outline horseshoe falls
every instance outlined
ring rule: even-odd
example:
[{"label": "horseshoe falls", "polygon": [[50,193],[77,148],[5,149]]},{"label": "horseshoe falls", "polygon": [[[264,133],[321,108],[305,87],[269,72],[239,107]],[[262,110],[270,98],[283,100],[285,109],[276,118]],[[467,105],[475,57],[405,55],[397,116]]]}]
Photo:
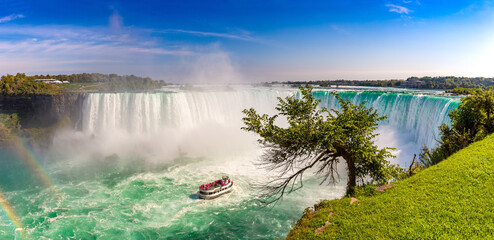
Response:
[{"label": "horseshoe falls", "polygon": [[[255,164],[262,151],[257,144],[255,135],[242,131],[242,110],[252,107],[261,113],[274,114],[277,98],[298,94],[298,90],[282,87],[270,88],[238,86],[224,90],[185,91],[175,87],[167,87],[161,91],[130,93],[89,93],[84,100],[80,129],[63,129],[58,131],[48,152],[41,154],[27,149],[37,164],[41,165],[48,184],[31,175],[22,154],[9,152],[0,152],[0,179],[9,189],[3,189],[5,202],[15,203],[13,210],[29,239],[262,239],[284,238],[305,209],[320,200],[341,197],[344,193],[347,180],[343,177],[333,185],[319,185],[320,178],[308,176],[302,189],[285,197],[282,202],[272,208],[260,208],[256,200],[253,185],[267,180],[268,172],[258,168]],[[417,93],[406,90],[394,91],[370,88],[366,90],[338,89],[340,95],[356,104],[364,102],[388,118],[380,124],[376,141],[382,147],[395,147],[393,163],[406,167],[422,145],[434,146],[438,126],[449,122],[448,113],[458,106],[459,99],[435,95],[434,91]],[[196,193],[199,185],[218,179],[224,175],[230,176],[236,184],[232,193],[211,201],[199,200]],[[0,214],[0,236],[10,239],[22,238],[18,228],[6,214]],[[321,100],[321,105],[330,108],[337,108],[337,102],[327,89],[316,89],[314,95]]]},{"label": "horseshoe falls", "polygon": [[[459,98],[452,98],[440,97],[433,95],[403,93],[363,92],[339,92],[340,96],[344,99],[350,100],[355,105],[365,102],[365,106],[375,108],[380,116],[388,117],[380,125],[378,131],[380,135],[377,140],[378,145],[382,147],[393,147],[398,149],[394,153],[397,157],[397,163],[404,167],[408,166],[412,160],[414,153],[418,153],[422,146],[434,147],[440,137],[439,126],[442,124],[450,124],[450,120],[448,116],[449,112],[458,107]],[[324,91],[315,92],[315,96],[321,100],[321,104],[329,109],[337,109],[337,102],[330,92]]]}]

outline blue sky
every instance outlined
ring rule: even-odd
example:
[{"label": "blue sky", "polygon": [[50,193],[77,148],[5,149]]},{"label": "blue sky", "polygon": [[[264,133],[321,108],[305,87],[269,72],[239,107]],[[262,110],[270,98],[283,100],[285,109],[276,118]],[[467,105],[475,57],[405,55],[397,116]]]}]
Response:
[{"label": "blue sky", "polygon": [[173,82],[246,82],[333,79],[389,79],[413,76],[431,76],[446,75],[494,77],[494,1],[357,0],[339,1],[259,1],[255,0],[189,1],[118,1],[0,0],[0,74],[23,72],[31,74],[95,72],[142,75]]}]

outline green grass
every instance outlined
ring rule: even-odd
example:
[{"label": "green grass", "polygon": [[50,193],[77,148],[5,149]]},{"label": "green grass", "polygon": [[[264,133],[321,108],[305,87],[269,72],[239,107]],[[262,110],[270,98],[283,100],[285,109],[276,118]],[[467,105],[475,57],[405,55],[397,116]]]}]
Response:
[{"label": "green grass", "polygon": [[[350,205],[350,198],[346,198],[328,201],[323,201],[315,206],[315,213],[308,208],[302,217],[288,235],[287,239],[494,239],[494,133],[482,141],[477,142],[462,150],[436,165],[424,170],[409,178],[395,183],[393,187],[381,193],[367,187],[357,193],[358,202]],[[332,223],[320,233],[316,235],[315,230],[325,225],[326,221]],[[330,212],[334,212],[332,216],[328,216]]]},{"label": "green grass", "polygon": [[66,91],[95,91],[104,90],[105,84],[103,83],[69,83],[65,84],[57,84],[61,87]]}]

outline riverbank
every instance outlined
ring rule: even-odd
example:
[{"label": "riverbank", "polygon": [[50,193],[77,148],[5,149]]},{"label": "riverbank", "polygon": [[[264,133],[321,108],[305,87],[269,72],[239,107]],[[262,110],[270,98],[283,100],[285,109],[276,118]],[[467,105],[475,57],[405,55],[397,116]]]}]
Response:
[{"label": "riverbank", "polygon": [[437,165],[424,170],[409,178],[396,183],[382,193],[370,187],[364,188],[357,195],[352,204],[352,199],[347,197],[329,201],[323,201],[315,205],[314,209],[308,207],[302,217],[288,234],[287,239],[420,239],[425,238],[482,239],[494,237],[494,174],[494,134],[481,141],[475,143],[453,155]]}]

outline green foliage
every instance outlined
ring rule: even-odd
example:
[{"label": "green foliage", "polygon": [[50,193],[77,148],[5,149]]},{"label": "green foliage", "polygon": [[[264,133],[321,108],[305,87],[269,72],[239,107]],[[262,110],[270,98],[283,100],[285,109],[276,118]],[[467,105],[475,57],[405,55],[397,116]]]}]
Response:
[{"label": "green foliage", "polygon": [[455,95],[472,95],[476,93],[478,91],[480,91],[480,89],[474,88],[467,88],[461,87],[457,87],[451,90],[447,90],[446,93],[451,93]]},{"label": "green foliage", "polygon": [[139,90],[156,89],[161,88],[164,84],[163,82],[155,81],[148,77],[144,78],[134,76],[133,74],[129,76],[122,76],[110,77],[108,83],[107,81],[106,90],[112,91],[131,90]]},{"label": "green foliage", "polygon": [[[323,176],[323,182],[327,180],[335,180],[336,166],[340,157],[346,161],[349,179],[347,187],[347,191],[350,195],[357,184],[357,179],[363,180],[368,177],[373,181],[384,182],[391,178],[395,169],[390,166],[386,158],[392,157],[387,148],[379,149],[372,140],[378,135],[374,133],[379,121],[383,120],[374,109],[365,107],[365,103],[358,105],[353,105],[350,101],[342,99],[337,93],[333,93],[339,102],[341,110],[329,110],[325,108],[318,108],[319,101],[312,94],[312,87],[308,85],[304,87],[300,87],[301,97],[291,96],[284,99],[278,98],[279,103],[276,109],[279,113],[273,116],[257,114],[254,109],[244,110],[245,116],[243,120],[246,126],[241,129],[257,133],[260,137],[259,142],[266,148],[266,153],[262,159],[262,163],[267,169],[279,172],[278,180],[266,187],[267,192],[266,197],[276,196],[275,201],[282,197],[286,191],[290,192],[296,190],[293,185],[297,182],[302,182],[302,176],[307,169],[315,168],[317,173]],[[287,119],[288,127],[284,128],[276,125],[276,120],[281,116]]]},{"label": "green foliage", "polygon": [[21,127],[18,114],[16,113],[8,114],[4,113],[0,113],[0,124],[5,127],[13,131],[17,131],[20,130]]},{"label": "green foliage", "polygon": [[51,84],[47,84],[39,82],[35,82],[32,78],[28,77],[24,74],[19,73],[14,76],[8,74],[1,77],[0,82],[0,94],[5,95],[20,95],[43,94],[58,94],[61,90],[58,86]]},{"label": "green foliage", "polygon": [[436,164],[456,152],[466,147],[472,143],[481,140],[491,133],[494,133],[494,90],[490,88],[476,90],[474,94],[463,98],[457,109],[450,112],[449,116],[451,119],[451,128],[445,124],[440,126],[441,136],[440,142],[438,148],[430,149],[424,146],[421,151],[419,159],[423,163],[425,167]]},{"label": "green foliage", "polygon": [[444,76],[446,77],[422,77],[420,78],[416,77],[412,77],[406,80],[416,79],[415,80],[423,81],[425,83],[422,85],[418,88],[433,89],[453,89],[458,87],[465,88],[476,88],[494,86],[494,78],[474,77],[476,78],[464,77]]},{"label": "green foliage", "polygon": [[[397,182],[383,193],[373,192],[368,185],[363,189],[356,189],[358,201],[350,205],[350,199],[346,197],[341,199],[323,201],[314,207],[315,211],[306,211],[288,235],[286,239],[494,239],[494,233],[494,168],[494,133],[481,141],[477,142],[449,157],[448,160],[426,169],[409,178]],[[327,220],[331,223],[321,233],[317,234],[315,230],[325,225]]]},{"label": "green foliage", "polygon": [[[102,83],[97,90],[112,91],[137,90],[142,90],[157,89],[162,87],[165,83],[161,81],[152,80],[151,78],[147,77],[139,77],[132,75],[128,75],[122,76],[115,74],[87,73],[80,73],[82,74],[60,75],[38,75],[30,76],[31,79],[50,79],[48,78],[56,79],[62,81],[67,81],[72,84],[77,83],[84,83],[89,84],[92,86],[96,86],[93,84]],[[75,87],[69,85],[69,88]],[[89,89],[81,89],[84,90],[91,90]]]},{"label": "green foliage", "polygon": [[[6,75],[1,77],[0,86],[0,94],[7,95],[51,94],[59,94],[62,90],[67,91],[92,91],[96,90],[103,91],[115,91],[138,90],[158,89],[166,84],[162,81],[155,81],[148,77],[144,78],[132,75],[126,76],[121,76],[114,74],[87,73],[66,75],[39,75],[27,76],[21,72],[15,75]],[[61,81],[68,81],[68,84],[50,84],[39,82],[35,82],[36,79],[55,79]]]},{"label": "green foliage", "polygon": [[[476,78],[447,76],[441,77],[410,77],[405,81],[414,80],[423,82],[413,87],[424,89],[450,89],[459,88],[454,93],[457,91],[463,94],[471,94],[469,90],[465,90],[467,89],[494,86],[494,78],[474,77]],[[308,83],[319,85],[323,87],[328,87],[332,85],[359,86],[384,87],[397,87],[404,86],[406,82],[403,80],[336,80],[318,80],[316,81],[304,82],[300,81],[290,82],[285,82],[285,84],[303,85]]]},{"label": "green foliage", "polygon": [[14,136],[19,134],[22,132],[20,123],[19,118],[17,113],[8,114],[6,113],[0,113],[0,148],[8,147],[12,142],[14,138]]},{"label": "green foliage", "polygon": [[355,195],[354,193],[353,197],[357,198],[365,196],[368,197],[374,196],[380,193],[376,190],[376,186],[374,185],[364,185],[366,186],[356,187],[355,190]]}]

